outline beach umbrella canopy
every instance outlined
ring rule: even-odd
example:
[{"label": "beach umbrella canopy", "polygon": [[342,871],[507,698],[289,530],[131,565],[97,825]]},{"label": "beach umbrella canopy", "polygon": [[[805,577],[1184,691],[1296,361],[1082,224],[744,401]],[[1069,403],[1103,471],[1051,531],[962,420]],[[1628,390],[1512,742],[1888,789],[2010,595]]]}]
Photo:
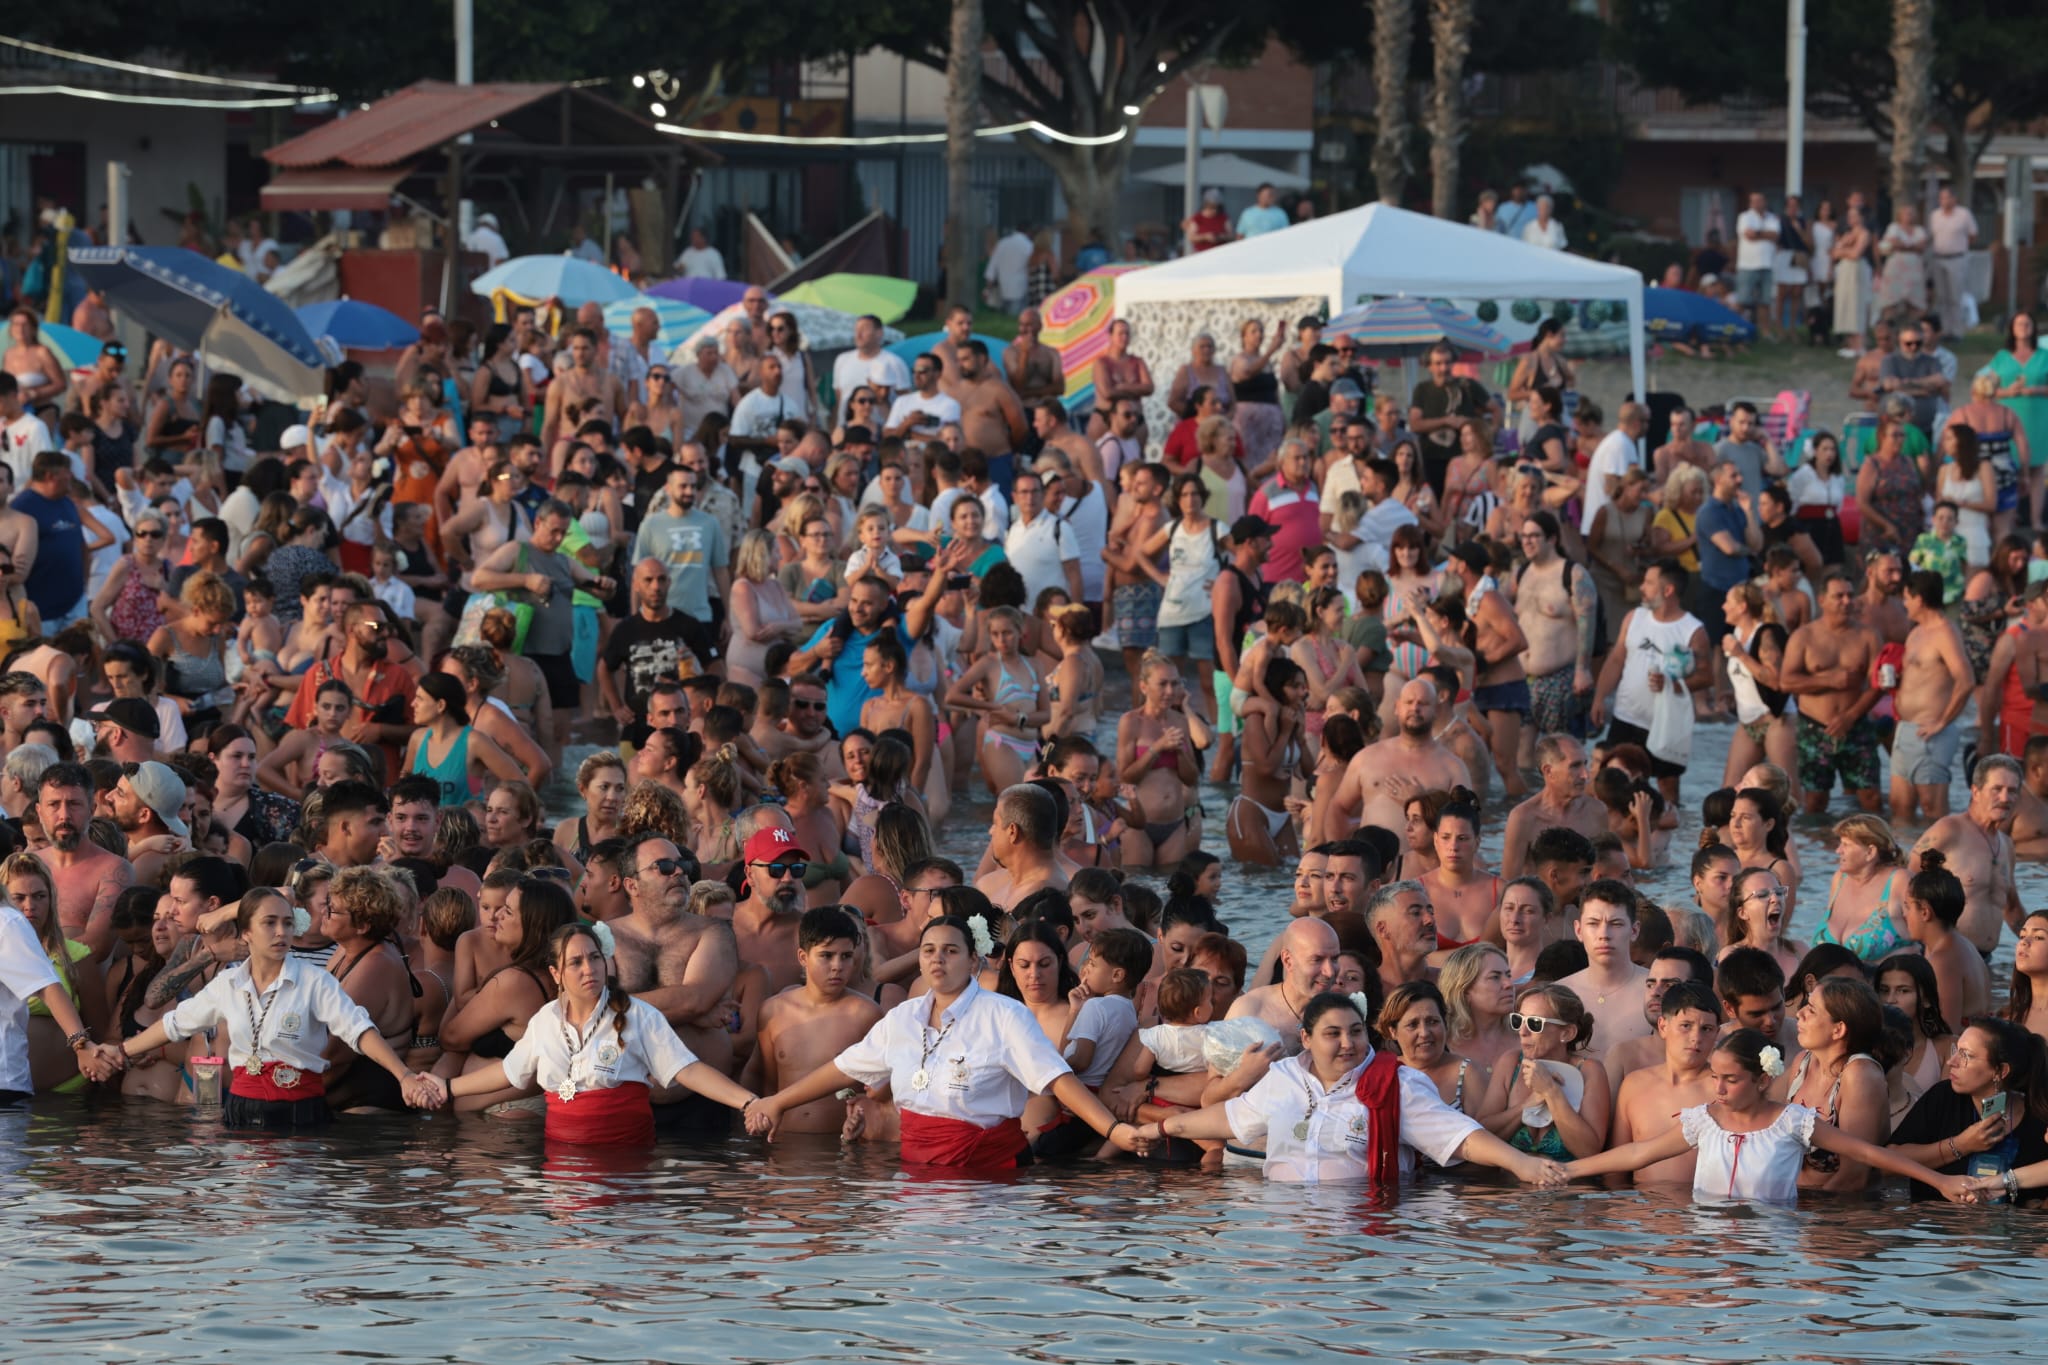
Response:
[{"label": "beach umbrella canopy", "polygon": [[[749,286],[746,282],[693,277],[668,280],[650,286],[646,292],[654,296],[683,302],[715,314],[739,303]],[[771,304],[775,295],[769,294]]]},{"label": "beach umbrella canopy", "polygon": [[1644,327],[1649,336],[1661,341],[1705,341],[1728,344],[1753,342],[1756,338],[1756,327],[1736,312],[1717,301],[1689,291],[1652,287],[1644,290]]},{"label": "beach umbrella canopy", "polygon": [[633,314],[643,308],[652,309],[659,323],[656,344],[664,350],[672,350],[710,319],[711,315],[707,310],[672,299],[642,293],[604,306],[604,317],[607,330],[619,336],[630,336]]},{"label": "beach umbrella canopy", "polygon": [[533,302],[557,297],[571,310],[589,301],[605,305],[635,295],[631,284],[603,267],[578,257],[563,255],[535,255],[511,259],[478,277],[471,285],[472,292],[488,298],[501,291]]},{"label": "beach umbrella canopy", "polygon": [[[38,329],[38,341],[50,349],[68,369],[84,369],[93,366],[101,353],[104,344],[101,339],[83,331],[65,325],[40,321]],[[0,353],[12,348],[11,335],[5,347],[0,347]]]},{"label": "beach umbrella canopy", "polygon": [[[908,337],[885,346],[885,350],[903,360],[907,366],[929,352],[946,335],[942,329]],[[1000,363],[1000,356],[1009,343],[1001,338],[974,331],[971,338],[981,341],[987,348],[991,357]]]},{"label": "beach umbrella canopy", "polygon": [[834,273],[800,284],[781,296],[784,302],[813,304],[856,315],[872,314],[886,324],[897,321],[907,313],[915,301],[918,287],[914,282],[887,276],[850,273]]},{"label": "beach umbrella canopy", "polygon": [[[770,313],[786,312],[793,316],[805,345],[814,352],[825,353],[849,349],[854,345],[854,315],[827,308],[783,300],[771,305]],[[679,365],[694,362],[693,346],[699,337],[708,335],[723,342],[726,324],[733,318],[744,316],[743,308],[736,304],[721,311],[694,331],[672,351],[671,364]],[[902,333],[895,328],[884,327],[884,344],[902,339]]]},{"label": "beach umbrella canopy", "polygon": [[1442,342],[1449,342],[1461,355],[1498,355],[1510,351],[1512,342],[1497,329],[1440,301],[1400,297],[1378,299],[1332,318],[1322,329],[1325,342],[1343,337],[1354,340],[1362,353],[1377,360],[1417,357]]},{"label": "beach umbrella canopy", "polygon": [[308,406],[324,397],[324,368],[340,360],[339,349],[331,341],[322,346],[287,305],[248,276],[182,247],[73,247],[70,260],[81,276],[103,294],[109,307],[181,349],[193,351],[215,371],[237,374],[255,392],[281,402]]},{"label": "beach umbrella canopy", "polygon": [[1107,345],[1107,330],[1114,316],[1114,281],[1118,275],[1142,268],[1136,263],[1108,265],[1089,272],[1048,297],[1038,306],[1043,324],[1040,340],[1060,353],[1067,385],[1062,400],[1071,411],[1079,411],[1093,406],[1092,363]]},{"label": "beach umbrella canopy", "polygon": [[314,337],[327,336],[345,350],[385,350],[402,349],[418,341],[418,328],[402,317],[380,306],[358,300],[341,299],[299,307],[294,312]]}]

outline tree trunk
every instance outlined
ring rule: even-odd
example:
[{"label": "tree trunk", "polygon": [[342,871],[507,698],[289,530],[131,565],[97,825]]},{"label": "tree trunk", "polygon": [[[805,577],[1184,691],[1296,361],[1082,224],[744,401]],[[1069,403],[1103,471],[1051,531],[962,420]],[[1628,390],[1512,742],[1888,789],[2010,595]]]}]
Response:
[{"label": "tree trunk", "polygon": [[946,260],[947,290],[951,301],[972,310],[977,306],[981,230],[971,175],[976,129],[980,123],[983,28],[982,0],[952,0],[947,69],[947,196],[948,216]]},{"label": "tree trunk", "polygon": [[1407,175],[1406,149],[1409,133],[1407,98],[1410,53],[1412,48],[1413,0],[1373,0],[1373,64],[1376,134],[1370,161],[1379,201],[1399,205],[1405,193]]},{"label": "tree trunk", "polygon": [[1066,231],[1069,243],[1065,253],[1070,257],[1089,242],[1091,234],[1098,233],[1114,259],[1123,259],[1119,217],[1119,198],[1127,176],[1132,140],[1128,139],[1096,147],[1077,146],[1027,137],[1017,143],[1053,171],[1067,205]]},{"label": "tree trunk", "polygon": [[1431,140],[1432,214],[1450,220],[1457,216],[1461,143],[1466,131],[1462,84],[1470,48],[1474,0],[1430,0],[1430,19],[1434,49],[1434,74],[1429,126]]},{"label": "tree trunk", "polygon": [[1931,103],[1931,69],[1934,55],[1933,0],[1892,0],[1891,54],[1896,68],[1891,117],[1893,128],[1890,180],[1894,211],[1902,204],[1918,205],[1922,196],[1921,171]]}]

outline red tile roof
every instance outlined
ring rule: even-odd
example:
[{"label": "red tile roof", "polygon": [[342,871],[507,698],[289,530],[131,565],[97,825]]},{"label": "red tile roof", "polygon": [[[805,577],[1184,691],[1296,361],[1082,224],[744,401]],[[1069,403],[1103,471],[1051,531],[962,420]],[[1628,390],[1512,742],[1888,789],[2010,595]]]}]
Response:
[{"label": "red tile roof", "polygon": [[263,156],[278,168],[310,168],[337,164],[354,167],[396,166],[564,89],[560,83],[513,83],[460,86],[450,82],[422,81],[266,151]]}]

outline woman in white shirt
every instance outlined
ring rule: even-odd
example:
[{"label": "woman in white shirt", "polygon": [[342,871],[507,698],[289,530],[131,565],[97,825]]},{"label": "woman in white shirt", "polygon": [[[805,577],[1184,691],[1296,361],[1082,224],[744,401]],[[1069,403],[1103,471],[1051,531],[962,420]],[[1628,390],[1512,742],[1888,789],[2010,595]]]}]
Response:
[{"label": "woman in white shirt", "polygon": [[889,1082],[901,1119],[901,1154],[907,1163],[994,1173],[1030,1164],[1029,1146],[1020,1121],[1029,1097],[1048,1092],[1077,1118],[1123,1150],[1141,1150],[1138,1127],[1117,1120],[1071,1071],[1024,1003],[982,988],[976,980],[993,945],[985,920],[947,915],[928,922],[919,940],[919,972],[929,991],[895,1006],[864,1038],[825,1066],[749,1108],[748,1131],[772,1138],[783,1114],[854,1084],[874,1089]]},{"label": "woman in white shirt", "polygon": [[1301,1054],[1275,1062],[1265,1076],[1242,1095],[1198,1111],[1176,1114],[1143,1130],[1143,1136],[1221,1139],[1263,1150],[1267,1179],[1309,1183],[1365,1181],[1388,1186],[1414,1173],[1417,1151],[1444,1166],[1464,1159],[1505,1169],[1527,1182],[1555,1184],[1565,1176],[1556,1162],[1515,1150],[1443,1100],[1427,1074],[1401,1064],[1393,1052],[1374,1049],[1365,1023],[1364,997],[1322,991],[1302,1009]]},{"label": "woman in white shirt", "polygon": [[[561,993],[535,1013],[511,1052],[498,1062],[445,1083],[448,1097],[541,1085],[546,1102],[545,1137],[555,1141],[604,1146],[651,1145],[654,1135],[651,1088],[679,1086],[745,1113],[760,1102],[752,1093],[694,1055],[659,1010],[624,993],[610,976],[607,963],[608,929],[579,922],[559,928],[550,939],[551,970]],[[428,1086],[427,1107],[437,1107],[441,1081]]]},{"label": "woman in white shirt", "polygon": [[794,315],[787,312],[776,312],[768,318],[769,352],[781,360],[783,367],[782,394],[788,396],[795,410],[793,414],[809,421],[815,404],[815,385],[809,367],[810,356]]},{"label": "woman in white shirt", "polygon": [[1852,484],[1844,477],[1839,439],[1831,432],[1817,432],[1809,439],[1803,460],[1792,471],[1786,486],[1797,520],[1813,540],[1824,564],[1843,563],[1844,538],[1838,517]]},{"label": "woman in white shirt", "polygon": [[235,921],[249,948],[249,958],[214,977],[204,989],[119,1048],[123,1063],[210,1028],[226,1025],[229,1084],[222,1115],[224,1128],[300,1129],[323,1125],[332,1119],[325,1097],[326,1048],[335,1036],[397,1078],[410,1098],[425,1082],[388,1046],[367,1011],[349,997],[338,979],[321,968],[289,956],[294,929],[294,909],[280,893],[258,889],[243,897]]}]

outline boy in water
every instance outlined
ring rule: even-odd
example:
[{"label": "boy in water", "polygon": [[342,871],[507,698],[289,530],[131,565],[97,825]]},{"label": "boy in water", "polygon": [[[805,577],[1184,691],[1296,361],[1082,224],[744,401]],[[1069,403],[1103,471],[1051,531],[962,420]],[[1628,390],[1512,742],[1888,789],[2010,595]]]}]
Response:
[{"label": "boy in water", "polygon": [[[1084,1085],[1098,1091],[1139,1027],[1133,995],[1152,967],[1154,944],[1145,934],[1128,927],[1100,930],[1093,939],[1088,959],[1080,971],[1081,984],[1072,994],[1078,1005],[1069,1027],[1063,1055]],[[1026,1130],[1034,1133],[1033,1152],[1041,1158],[1065,1158],[1100,1145],[1095,1133],[1085,1124],[1075,1122],[1051,1099],[1043,1096],[1033,1099],[1025,1117]]]},{"label": "boy in water", "polygon": [[[1655,1028],[1662,1045],[1662,1060],[1621,1076],[1613,1111],[1611,1147],[1660,1136],[1676,1124],[1680,1111],[1715,1100],[1715,1083],[1708,1066],[1721,1028],[1722,1013],[1711,987],[1695,980],[1679,980],[1665,988]],[[1691,1185],[1697,1152],[1690,1149],[1681,1156],[1638,1170],[1635,1183],[1674,1182]],[[1659,967],[1684,967],[1684,963],[1660,958]]]},{"label": "boy in water", "polygon": [[[847,989],[860,975],[863,949],[860,923],[841,906],[822,906],[807,910],[799,923],[797,959],[804,982],[770,998],[760,1009],[758,1045],[742,1081],[762,1094],[772,1094],[830,1061],[862,1037],[880,1020],[882,1012],[875,1002]],[[791,1110],[781,1119],[783,1132],[838,1134],[848,1126],[847,1106],[828,1098]]]}]

